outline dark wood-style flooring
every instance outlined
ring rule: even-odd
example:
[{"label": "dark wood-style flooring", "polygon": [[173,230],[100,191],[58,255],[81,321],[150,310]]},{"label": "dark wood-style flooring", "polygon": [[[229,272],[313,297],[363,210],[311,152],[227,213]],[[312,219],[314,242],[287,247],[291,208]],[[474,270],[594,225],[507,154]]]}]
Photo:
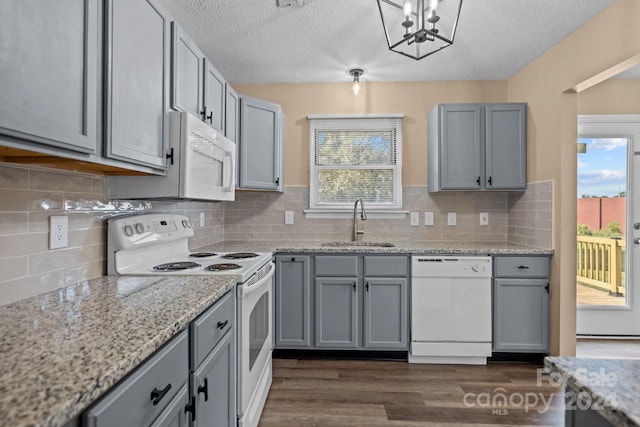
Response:
[{"label": "dark wood-style flooring", "polygon": [[[564,424],[564,404],[563,389],[548,382],[548,377],[540,373],[541,365],[532,363],[492,362],[485,366],[443,365],[421,365],[390,361],[326,360],[275,359],[272,386],[260,422],[260,427],[312,426],[317,427],[360,426],[374,427],[387,426],[503,426],[507,425],[560,426]],[[543,400],[551,402],[547,408]],[[538,383],[539,375],[543,379]]]}]

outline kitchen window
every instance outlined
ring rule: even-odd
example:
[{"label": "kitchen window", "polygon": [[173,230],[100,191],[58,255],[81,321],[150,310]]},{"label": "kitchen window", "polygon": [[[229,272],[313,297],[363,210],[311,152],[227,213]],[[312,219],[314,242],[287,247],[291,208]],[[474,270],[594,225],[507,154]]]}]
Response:
[{"label": "kitchen window", "polygon": [[355,199],[362,198],[368,212],[378,212],[399,211],[402,207],[402,114],[372,115],[312,115],[308,117],[310,124],[310,180],[309,213],[334,212],[352,212]]}]

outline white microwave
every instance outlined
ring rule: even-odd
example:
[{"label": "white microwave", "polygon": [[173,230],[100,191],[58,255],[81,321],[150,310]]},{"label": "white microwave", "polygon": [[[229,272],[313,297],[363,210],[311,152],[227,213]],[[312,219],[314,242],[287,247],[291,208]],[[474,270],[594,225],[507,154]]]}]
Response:
[{"label": "white microwave", "polygon": [[106,181],[109,191],[109,197],[113,199],[178,199],[224,201],[233,201],[235,196],[235,179],[236,145],[219,132],[189,113],[183,112],[170,112],[170,146],[166,176],[108,176]]}]

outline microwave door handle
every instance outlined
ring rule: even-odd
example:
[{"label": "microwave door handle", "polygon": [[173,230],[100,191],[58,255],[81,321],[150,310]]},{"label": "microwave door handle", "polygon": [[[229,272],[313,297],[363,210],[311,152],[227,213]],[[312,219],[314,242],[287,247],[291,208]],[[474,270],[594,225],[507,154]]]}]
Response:
[{"label": "microwave door handle", "polygon": [[[231,151],[225,151],[223,163],[223,170],[229,170],[228,183],[225,187],[223,191],[226,192],[230,192],[232,191],[234,171],[234,167],[232,155]],[[226,167],[227,163],[229,166],[229,168]]]}]

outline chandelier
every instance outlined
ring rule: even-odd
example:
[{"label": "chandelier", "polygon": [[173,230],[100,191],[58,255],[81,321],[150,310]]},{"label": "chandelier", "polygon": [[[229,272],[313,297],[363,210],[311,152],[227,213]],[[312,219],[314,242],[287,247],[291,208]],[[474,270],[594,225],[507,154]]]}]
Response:
[{"label": "chandelier", "polygon": [[452,45],[462,5],[462,0],[406,0],[403,4],[389,0],[377,0],[382,21],[389,49],[393,51],[414,59],[419,60]]}]

